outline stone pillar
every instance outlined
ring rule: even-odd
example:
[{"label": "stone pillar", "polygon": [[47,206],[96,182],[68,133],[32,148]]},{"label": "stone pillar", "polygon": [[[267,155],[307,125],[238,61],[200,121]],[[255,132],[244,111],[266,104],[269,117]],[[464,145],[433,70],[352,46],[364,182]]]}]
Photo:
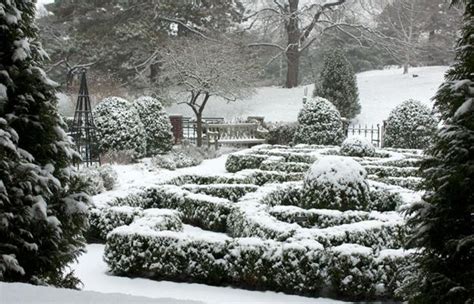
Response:
[{"label": "stone pillar", "polygon": [[178,144],[182,143],[183,137],[183,116],[181,115],[169,115],[169,117],[172,127],[172,131],[174,138],[174,144]]}]

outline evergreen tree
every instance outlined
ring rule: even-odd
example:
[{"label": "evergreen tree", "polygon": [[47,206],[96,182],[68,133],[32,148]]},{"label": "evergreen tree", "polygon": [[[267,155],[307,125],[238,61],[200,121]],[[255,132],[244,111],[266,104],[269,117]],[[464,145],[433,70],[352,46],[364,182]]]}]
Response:
[{"label": "evergreen tree", "polygon": [[0,281],[16,281],[72,287],[79,283],[72,273],[65,274],[66,266],[80,254],[85,242],[82,234],[87,226],[87,196],[82,193],[82,185],[71,165],[72,161],[78,156],[63,129],[64,125],[58,114],[53,85],[40,67],[46,54],[42,50],[38,42],[37,28],[33,24],[35,16],[35,1],[25,0],[10,0],[0,2],[0,213]]},{"label": "evergreen tree", "polygon": [[444,123],[433,140],[433,145],[427,150],[428,158],[423,164],[422,171],[425,180],[424,187],[426,191],[422,202],[413,206],[410,211],[412,217],[410,221],[415,232],[411,240],[411,245],[424,249],[418,254],[419,276],[412,282],[411,299],[413,303],[474,303],[474,297],[474,175],[474,25],[472,21],[474,17],[474,2],[468,0],[464,1],[451,1],[454,3],[465,2],[462,33],[456,52],[456,64],[451,67],[435,98],[435,108],[439,111]]},{"label": "evergreen tree", "polygon": [[314,97],[321,97],[330,100],[340,112],[341,116],[350,119],[354,118],[360,112],[361,108],[359,101],[358,91],[356,77],[351,65],[342,52],[338,50],[334,50],[325,54],[324,59],[324,63],[315,87],[313,94]]}]

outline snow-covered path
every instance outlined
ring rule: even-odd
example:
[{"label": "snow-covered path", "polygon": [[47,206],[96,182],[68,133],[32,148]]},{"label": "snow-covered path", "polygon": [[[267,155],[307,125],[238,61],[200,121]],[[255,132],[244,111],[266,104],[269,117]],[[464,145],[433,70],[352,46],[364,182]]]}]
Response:
[{"label": "snow-covered path", "polygon": [[112,276],[107,273],[107,264],[102,260],[104,245],[94,244],[87,245],[87,252],[80,257],[78,263],[72,266],[78,276],[84,284],[83,290],[100,292],[105,293],[120,293],[151,298],[170,298],[180,300],[193,300],[211,304],[236,303],[250,303],[255,304],[260,303],[285,304],[283,303],[314,304],[336,304],[345,302],[328,299],[303,297],[273,292],[252,291],[227,287],[218,287],[201,284],[182,283],[178,283],[166,281],[157,281],[140,278],[131,278]]}]

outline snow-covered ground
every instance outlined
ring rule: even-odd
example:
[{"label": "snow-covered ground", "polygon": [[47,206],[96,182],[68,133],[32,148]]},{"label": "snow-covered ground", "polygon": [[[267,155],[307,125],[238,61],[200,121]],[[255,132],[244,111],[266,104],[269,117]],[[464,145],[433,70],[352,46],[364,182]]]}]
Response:
[{"label": "snow-covered ground", "polygon": [[[362,108],[361,113],[357,118],[357,123],[370,125],[380,123],[387,118],[390,111],[400,103],[410,98],[418,100],[430,106],[432,105],[431,99],[435,94],[442,81],[447,67],[440,66],[428,67],[411,68],[409,74],[403,75],[401,69],[374,70],[357,74],[359,93]],[[314,84],[291,89],[286,89],[279,87],[264,87],[256,89],[256,94],[246,99],[232,103],[228,103],[222,100],[211,98],[204,112],[207,117],[223,117],[228,120],[239,118],[244,118],[251,115],[264,116],[266,121],[296,121],[298,113],[302,105],[302,99],[306,93],[311,96]],[[173,105],[166,110],[171,114],[181,114],[193,117],[192,111],[185,105]]]},{"label": "snow-covered ground", "polygon": [[[84,284],[83,290],[88,291],[95,291],[105,293],[122,293],[130,295],[152,298],[167,298],[186,301],[193,300],[210,304],[233,303],[270,303],[274,304],[293,303],[333,304],[345,302],[328,299],[303,297],[273,292],[252,291],[227,287],[218,287],[201,284],[187,283],[180,283],[165,281],[157,281],[140,278],[132,278],[112,276],[107,273],[107,266],[102,258],[104,249],[104,245],[94,244],[87,245],[87,252],[80,257],[78,263],[73,265],[75,272]],[[170,303],[181,303],[176,301]],[[157,301],[156,303],[166,303]],[[189,302],[182,302],[185,304]]]},{"label": "snow-covered ground", "polygon": [[161,297],[150,298],[139,296],[132,296],[121,293],[102,293],[90,291],[81,291],[55,288],[51,287],[36,286],[20,283],[8,283],[0,282],[0,303],[5,304],[43,304],[48,303],[53,304],[83,304],[87,303],[114,304],[198,304],[205,304],[197,301],[179,300]]}]

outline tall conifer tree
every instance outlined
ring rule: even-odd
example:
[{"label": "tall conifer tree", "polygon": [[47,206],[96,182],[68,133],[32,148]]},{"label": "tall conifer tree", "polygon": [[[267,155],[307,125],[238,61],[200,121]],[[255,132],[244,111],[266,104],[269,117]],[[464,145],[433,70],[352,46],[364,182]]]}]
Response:
[{"label": "tall conifer tree", "polygon": [[469,0],[464,1],[453,1],[453,5],[464,2],[465,6],[462,33],[456,52],[456,62],[446,74],[445,82],[441,86],[435,98],[435,108],[441,116],[444,122],[433,140],[433,145],[426,151],[429,158],[422,164],[422,173],[425,179],[424,187],[426,192],[422,202],[413,206],[410,211],[412,217],[410,221],[414,230],[411,245],[424,249],[418,255],[420,274],[411,290],[411,303],[474,303],[474,126],[474,2]]},{"label": "tall conifer tree", "polygon": [[315,87],[313,94],[314,98],[318,96],[327,99],[336,106],[342,117],[351,119],[360,113],[361,108],[359,100],[356,76],[351,65],[346,58],[343,52],[339,50],[333,50],[333,51],[326,53],[324,57],[324,63]]},{"label": "tall conifer tree", "polygon": [[87,227],[86,204],[88,197],[82,194],[80,183],[71,165],[74,158],[78,156],[74,151],[71,143],[63,129],[64,125],[58,114],[53,82],[49,80],[41,68],[45,55],[38,42],[38,31],[34,24],[35,12],[35,1],[27,0],[9,0],[0,2],[0,210],[0,280],[73,287],[77,282],[73,275],[65,273],[66,266],[79,255],[84,244],[83,232]]}]

